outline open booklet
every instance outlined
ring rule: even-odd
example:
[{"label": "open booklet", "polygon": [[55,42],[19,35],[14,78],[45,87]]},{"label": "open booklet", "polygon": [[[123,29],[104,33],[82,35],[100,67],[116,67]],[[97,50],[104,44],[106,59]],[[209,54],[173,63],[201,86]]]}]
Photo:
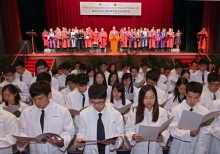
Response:
[{"label": "open booklet", "polygon": [[70,112],[75,112],[73,113],[78,114],[83,110],[89,106],[85,106],[87,107],[83,107],[82,109],[78,110],[73,109],[69,109]]},{"label": "open booklet", "polygon": [[126,93],[125,96],[126,99],[131,101],[134,100],[134,93]]},{"label": "open booklet", "polygon": [[80,143],[103,143],[110,140],[115,140],[119,137],[117,136],[118,137],[114,137],[107,139],[106,139],[102,141],[98,140],[85,140]]},{"label": "open booklet", "polygon": [[203,116],[203,115],[193,112],[185,110],[183,110],[179,123],[178,127],[181,129],[194,130],[196,130],[204,126],[206,126],[211,125],[211,124],[218,115],[219,115],[220,111],[217,111],[211,112]]},{"label": "open booklet", "polygon": [[133,86],[138,87],[140,87],[144,85],[145,79],[143,79],[139,82],[133,82]]},{"label": "open booklet", "polygon": [[129,110],[132,104],[133,103],[130,103],[120,108],[113,107],[116,109],[116,110],[123,114],[124,113],[128,110]]},{"label": "open booklet", "polygon": [[158,137],[160,133],[161,133],[168,128],[169,125],[172,121],[174,117],[171,118],[165,122],[160,126],[151,126],[139,125],[138,132],[137,134],[143,137],[145,139],[142,141],[153,141],[157,140]]},{"label": "open booklet", "polygon": [[59,89],[60,92],[62,90],[68,87],[66,86],[60,86]]},{"label": "open booklet", "polygon": [[7,106],[3,107],[3,109],[11,113],[15,113],[13,112],[18,111],[19,106],[17,105],[9,105],[11,106]]},{"label": "open booklet", "polygon": [[26,141],[30,143],[46,143],[47,142],[46,137],[50,136],[54,136],[58,138],[58,139],[62,139],[61,138],[58,134],[50,133],[45,133],[41,134],[34,138],[35,137],[25,137],[12,135],[13,137],[17,139],[22,141]]}]

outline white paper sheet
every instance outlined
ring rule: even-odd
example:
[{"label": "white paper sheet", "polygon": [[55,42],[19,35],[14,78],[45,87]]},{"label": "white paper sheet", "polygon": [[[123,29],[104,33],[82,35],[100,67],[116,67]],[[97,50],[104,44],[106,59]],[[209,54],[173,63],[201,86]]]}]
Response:
[{"label": "white paper sheet", "polygon": [[18,107],[19,109],[18,105],[13,105],[9,106],[3,107],[3,109],[11,113],[15,113],[13,112],[18,111]]},{"label": "white paper sheet", "polygon": [[114,107],[116,110],[123,114],[124,113],[131,107],[132,103],[128,104],[120,108],[118,108]]},{"label": "white paper sheet", "polygon": [[113,137],[108,139],[102,140],[104,141],[96,140],[85,140],[81,143],[101,143],[105,142],[109,140],[115,140],[119,137],[117,136],[118,137]]},{"label": "white paper sheet", "polygon": [[139,82],[133,82],[133,86],[138,87],[144,86],[143,85],[145,81],[145,79],[144,79]]},{"label": "white paper sheet", "polygon": [[125,99],[132,101],[134,98],[134,93],[127,93],[129,94],[125,94]]}]

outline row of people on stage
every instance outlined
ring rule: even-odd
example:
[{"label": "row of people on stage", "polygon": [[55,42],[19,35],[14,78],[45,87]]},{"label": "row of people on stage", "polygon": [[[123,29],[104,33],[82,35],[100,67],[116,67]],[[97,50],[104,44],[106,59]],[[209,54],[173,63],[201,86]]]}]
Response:
[{"label": "row of people on stage", "polygon": [[[77,62],[73,71],[68,62],[64,62],[60,67],[57,75],[51,75],[47,63],[41,59],[35,64],[36,76],[33,78],[29,71],[25,69],[24,63],[19,61],[13,66],[6,66],[3,71],[4,81],[0,84],[2,101],[0,109],[1,119],[1,136],[0,140],[1,144],[0,153],[12,153],[12,145],[16,143],[18,151],[23,151],[29,143],[27,140],[15,139],[12,135],[27,137],[35,137],[43,133],[56,133],[59,137],[50,135],[45,138],[46,144],[33,143],[29,144],[30,149],[30,153],[42,153],[42,151],[56,153],[64,153],[68,147],[75,147],[75,145],[69,145],[76,134],[74,142],[79,150],[84,150],[84,154],[97,153],[101,153],[112,154],[116,153],[116,149],[124,149],[132,147],[131,153],[152,153],[161,154],[164,146],[170,146],[170,154],[178,154],[187,153],[192,154],[199,153],[203,154],[210,153],[218,153],[220,140],[220,128],[219,117],[217,117],[211,125],[207,125],[194,130],[181,129],[178,127],[182,114],[183,110],[194,112],[203,115],[213,111],[220,111],[220,77],[219,72],[207,72],[208,62],[202,58],[199,62],[192,61],[190,71],[188,66],[179,60],[175,61],[174,70],[167,65],[150,67],[146,58],[141,59],[141,67],[135,66],[130,66],[130,70],[126,64],[122,64],[120,72],[114,63],[108,66],[104,61],[98,68]],[[159,133],[157,139],[151,141],[145,140],[139,133],[139,128],[141,125],[148,126],[160,126],[174,115],[174,118],[168,128]],[[6,111],[12,105],[17,106],[18,111],[10,113]],[[130,110],[121,112],[123,111],[119,109],[129,105]],[[92,140],[105,141],[101,143],[86,143]],[[199,63],[199,70],[196,69]],[[28,100],[29,96],[32,100]]]},{"label": "row of people on stage", "polygon": [[[98,47],[98,46],[102,49],[106,48],[108,36],[103,27],[99,32],[96,27],[94,31],[89,27],[84,31],[84,29],[77,29],[77,27],[70,29],[63,27],[61,32],[58,26],[54,32],[51,27],[49,32],[46,31],[46,29],[43,31],[42,36],[43,41],[46,48],[56,49],[60,49],[62,46],[62,49],[69,49],[69,48],[81,50],[85,48],[88,49],[94,46]],[[171,27],[167,32],[165,28],[155,30],[153,26],[151,30],[147,28],[141,29],[143,28],[137,29],[135,28],[131,30],[129,26],[126,30],[126,27],[122,29],[118,32],[115,28],[113,25],[113,31],[116,31],[116,35],[120,35],[120,47],[123,49],[127,48],[134,49],[172,49],[175,44],[178,49],[181,43],[181,38],[182,34],[179,29],[175,34]],[[109,36],[112,33],[110,32]]]}]

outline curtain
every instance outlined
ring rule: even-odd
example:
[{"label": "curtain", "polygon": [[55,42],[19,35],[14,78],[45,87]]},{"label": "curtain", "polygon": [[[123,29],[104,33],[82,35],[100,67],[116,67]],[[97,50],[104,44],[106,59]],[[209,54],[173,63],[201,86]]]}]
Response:
[{"label": "curtain", "polygon": [[[163,27],[168,28],[172,26],[173,22],[173,8],[174,0],[120,0],[120,2],[142,2],[142,16],[92,16],[86,15],[80,16],[80,1],[89,1],[87,0],[45,0],[45,4],[46,20],[47,29],[65,26],[68,28],[73,28],[76,26],[79,28],[84,28],[90,26],[93,31],[96,27],[100,32],[102,26],[108,34],[114,24],[119,32],[122,27],[126,27],[130,26],[131,28],[135,28],[146,27],[150,28],[153,26],[156,28],[161,28]],[[118,2],[118,0],[98,0],[98,2]],[[89,0],[92,2],[97,2],[97,0]]]},{"label": "curtain", "polygon": [[18,52],[18,45],[17,41],[22,39],[21,35],[21,31],[19,18],[17,4],[17,0],[0,0],[0,11],[1,17],[2,31],[4,40],[4,44],[6,52],[6,53],[13,54]]}]

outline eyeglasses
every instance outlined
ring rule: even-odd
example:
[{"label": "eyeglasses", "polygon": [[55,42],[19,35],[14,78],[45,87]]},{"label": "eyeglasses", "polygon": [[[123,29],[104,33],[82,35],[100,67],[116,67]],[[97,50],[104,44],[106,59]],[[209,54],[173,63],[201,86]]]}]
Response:
[{"label": "eyeglasses", "polygon": [[216,84],[212,83],[209,85],[214,88],[220,87],[220,83]]},{"label": "eyeglasses", "polygon": [[105,102],[105,101],[101,102],[89,102],[94,106],[103,106]]}]

